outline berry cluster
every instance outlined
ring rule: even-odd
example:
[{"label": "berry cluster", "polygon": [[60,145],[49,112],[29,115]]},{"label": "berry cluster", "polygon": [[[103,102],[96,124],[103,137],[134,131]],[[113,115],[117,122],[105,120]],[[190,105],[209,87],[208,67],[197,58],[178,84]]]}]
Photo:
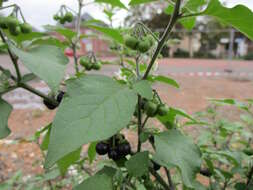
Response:
[{"label": "berry cluster", "polygon": [[84,56],[80,58],[79,63],[81,65],[87,70],[89,71],[92,70],[100,70],[102,65],[100,61],[96,61],[95,58],[93,61],[91,58]]},{"label": "berry cluster", "polygon": [[55,21],[59,21],[61,25],[62,24],[65,24],[66,22],[70,22],[69,23],[73,21],[73,14],[70,12],[66,12],[65,15],[61,14],[62,15],[57,14],[56,13],[53,17]]},{"label": "berry cluster", "polygon": [[[106,141],[99,142],[96,146],[96,150],[97,154],[101,155],[105,155],[108,154],[108,157],[113,160],[116,161],[120,159],[125,157],[126,155],[131,154],[131,147],[129,143],[122,134],[119,134],[112,137]],[[114,144],[113,142],[114,140]]]},{"label": "berry cluster", "polygon": [[130,48],[130,49],[140,51],[138,52],[144,53],[148,51],[154,44],[154,39],[152,35],[148,35],[144,36],[139,39],[132,35],[126,35],[125,38],[125,45]]},{"label": "berry cluster", "polygon": [[[51,104],[53,103],[49,102],[48,101],[44,99],[43,102],[46,107],[51,110],[53,110],[58,106]],[[60,91],[56,98],[57,102],[60,104],[64,96],[65,92],[61,91]]]},{"label": "berry cluster", "polygon": [[[161,116],[165,116],[169,111],[169,109],[167,105],[160,103],[157,102],[156,99],[152,100],[149,100],[143,99],[141,103],[141,109],[145,112],[148,117],[155,117],[157,115]],[[134,114],[136,117],[137,115],[137,108]]]},{"label": "berry cluster", "polygon": [[3,29],[8,29],[11,35],[16,36],[22,33],[26,34],[32,32],[32,26],[25,22],[24,23],[20,23],[20,21],[14,16],[9,16],[7,17],[0,17],[0,28]]}]

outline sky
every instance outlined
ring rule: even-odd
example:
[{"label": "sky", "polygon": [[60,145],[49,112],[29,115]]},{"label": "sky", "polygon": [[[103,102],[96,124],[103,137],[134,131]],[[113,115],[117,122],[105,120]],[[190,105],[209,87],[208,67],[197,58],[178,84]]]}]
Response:
[{"label": "sky", "polygon": [[[41,29],[43,25],[50,24],[55,24],[54,20],[52,18],[53,14],[57,12],[62,4],[65,4],[71,8],[75,10],[77,10],[78,4],[77,5],[77,0],[9,0],[9,1],[4,4],[6,5],[15,3],[17,4],[21,7],[23,14],[24,14],[27,21],[28,22],[37,28]],[[106,21],[106,18],[102,11],[100,7],[95,5],[89,5],[89,6],[84,7],[83,12],[87,12],[94,17],[94,18],[99,19]],[[221,0],[227,2],[226,6],[228,7],[232,7],[238,4],[243,4],[250,8],[252,11],[253,9],[253,1],[251,0]],[[127,13],[126,11],[120,11],[115,17],[115,18],[119,18],[115,20],[115,25],[120,25],[123,21]],[[127,5],[130,0],[120,0]],[[84,0],[84,2],[89,2],[89,0]],[[9,12],[3,11],[7,14]]]}]

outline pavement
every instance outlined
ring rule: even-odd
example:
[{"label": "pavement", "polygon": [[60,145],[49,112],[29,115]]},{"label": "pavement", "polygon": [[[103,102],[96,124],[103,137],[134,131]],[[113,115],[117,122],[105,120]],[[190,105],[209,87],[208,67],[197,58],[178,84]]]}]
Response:
[{"label": "pavement", "polygon": [[[204,78],[225,78],[229,77],[242,79],[245,80],[253,80],[253,61],[238,61],[216,60],[194,59],[159,59],[159,65],[158,69],[156,73],[174,78],[181,77],[189,78],[193,77]],[[17,89],[4,95],[4,99],[11,103],[15,109],[46,109],[43,105],[40,97],[36,96],[25,90],[21,89]],[[112,76],[119,70],[119,66],[115,65],[104,65],[102,70],[98,72],[105,75]],[[44,82],[39,80],[34,81],[29,83],[38,90],[42,92],[47,94],[50,90]],[[0,65],[4,67],[9,69],[14,74],[14,69],[9,57],[5,55],[0,55]],[[71,60],[66,71],[66,75],[70,75],[74,73],[73,65],[73,61]],[[20,69],[22,73],[27,73],[29,72],[20,62]]]}]

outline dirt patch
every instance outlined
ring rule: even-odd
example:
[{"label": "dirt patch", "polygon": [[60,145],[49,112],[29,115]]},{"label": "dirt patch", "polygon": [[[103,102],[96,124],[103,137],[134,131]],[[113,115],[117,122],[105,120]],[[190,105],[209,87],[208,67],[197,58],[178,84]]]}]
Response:
[{"label": "dirt patch", "polygon": [[[6,139],[0,141],[0,182],[13,175],[16,171],[21,170],[27,175],[31,175],[39,173],[43,171],[41,164],[42,156],[38,147],[35,143],[32,143],[22,140],[30,137],[40,128],[46,125],[52,121],[55,114],[55,112],[46,110],[43,111],[39,110],[14,110],[11,115],[9,121],[9,125],[12,131],[12,135]],[[169,105],[184,109],[189,113],[193,113],[197,111],[202,110],[210,104],[207,100],[208,97],[217,98],[234,98],[239,100],[243,100],[248,98],[252,98],[253,92],[252,81],[244,81],[232,80],[228,78],[222,78],[182,77],[176,77],[176,79],[180,85],[180,89],[176,89],[167,85],[161,84],[156,84],[155,86],[164,101]],[[137,145],[133,143],[136,138],[133,133],[128,133],[127,138],[131,141],[133,146]],[[18,140],[19,143],[8,143],[10,140]],[[203,182],[207,183],[203,177]]]}]

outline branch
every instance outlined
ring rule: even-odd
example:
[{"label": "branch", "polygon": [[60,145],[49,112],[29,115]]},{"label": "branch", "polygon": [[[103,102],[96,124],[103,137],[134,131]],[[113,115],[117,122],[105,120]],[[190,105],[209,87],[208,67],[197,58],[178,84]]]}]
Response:
[{"label": "branch", "polygon": [[247,176],[247,186],[245,190],[251,190],[248,188],[250,188],[253,174],[253,166],[252,166]]},{"label": "branch", "polygon": [[170,172],[166,167],[164,167],[168,180],[169,186],[171,190],[175,190],[175,186],[174,185],[171,177]]},{"label": "branch", "polygon": [[169,23],[161,39],[158,44],[157,48],[154,54],[146,71],[143,77],[143,81],[144,80],[148,77],[149,73],[151,70],[157,58],[165,43],[169,35],[177,21],[179,17],[180,6],[181,4],[181,0],[177,0],[176,4],[175,5],[174,11]]},{"label": "branch", "polygon": [[152,168],[150,166],[149,170],[150,172],[156,179],[165,189],[166,190],[174,190],[172,189],[171,189],[161,176]]},{"label": "branch", "polygon": [[[17,81],[19,82],[21,79],[22,78],[21,75],[18,65],[17,60],[18,60],[16,56],[13,54],[12,53],[9,48],[9,46],[7,46],[8,53],[10,57],[15,68],[15,69],[17,76]],[[0,36],[3,42],[8,45],[4,35],[1,29],[0,30]]]},{"label": "branch", "polygon": [[181,15],[179,19],[187,18],[191,17],[195,17],[203,14],[203,12],[198,12],[200,13],[194,13],[186,15]]}]

